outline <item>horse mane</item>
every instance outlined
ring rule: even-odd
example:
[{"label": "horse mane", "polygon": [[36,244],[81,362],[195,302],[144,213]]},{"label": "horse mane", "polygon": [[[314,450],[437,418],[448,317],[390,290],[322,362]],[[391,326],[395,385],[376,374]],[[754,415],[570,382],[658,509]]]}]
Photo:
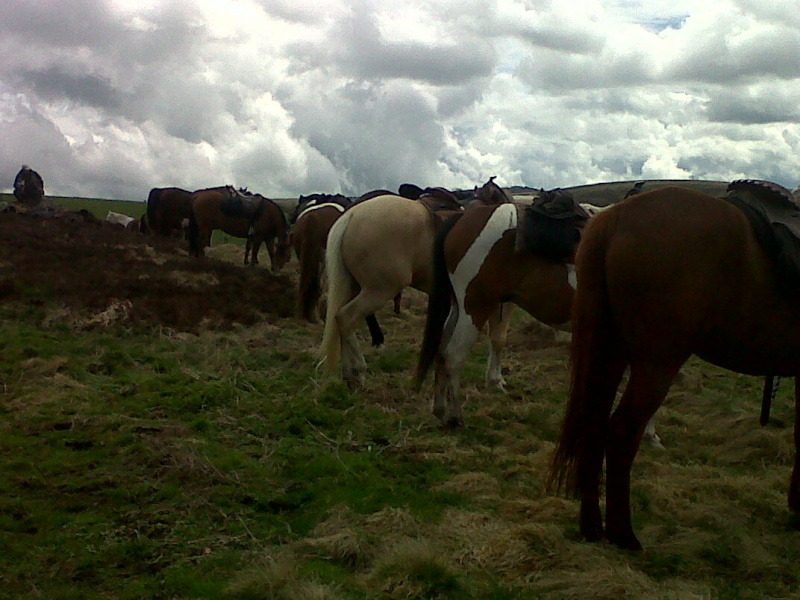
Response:
[{"label": "horse mane", "polygon": [[492,176],[481,188],[474,193],[475,199],[486,205],[493,205],[507,203],[513,203],[513,198],[510,197],[507,192],[494,182],[496,176]]},{"label": "horse mane", "polygon": [[623,199],[636,195],[642,192],[642,189],[646,182],[647,181],[639,181],[634,184],[634,186],[624,195]]}]

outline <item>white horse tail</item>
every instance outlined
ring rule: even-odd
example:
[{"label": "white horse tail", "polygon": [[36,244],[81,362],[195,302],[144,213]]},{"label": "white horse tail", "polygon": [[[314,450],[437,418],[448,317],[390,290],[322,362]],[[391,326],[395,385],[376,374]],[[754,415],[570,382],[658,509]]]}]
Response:
[{"label": "white horse tail", "polygon": [[340,309],[352,299],[354,280],[345,264],[342,255],[342,249],[343,239],[349,223],[352,217],[352,211],[345,211],[343,215],[335,221],[329,233],[325,255],[326,269],[328,283],[326,317],[324,332],[319,353],[320,362],[318,366],[322,366],[326,376],[340,377],[341,363],[342,341],[336,317]]}]

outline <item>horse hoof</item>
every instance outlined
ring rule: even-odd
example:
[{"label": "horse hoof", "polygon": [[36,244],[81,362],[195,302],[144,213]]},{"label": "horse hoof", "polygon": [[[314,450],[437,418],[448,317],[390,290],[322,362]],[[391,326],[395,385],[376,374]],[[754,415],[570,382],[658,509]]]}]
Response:
[{"label": "horse hoof", "polygon": [[487,389],[498,391],[504,393],[506,392],[506,383],[504,379],[496,379],[487,381]]},{"label": "horse hoof", "polygon": [[601,524],[594,526],[588,526],[582,525],[580,529],[580,533],[582,538],[586,541],[592,543],[598,542],[605,539],[605,533]]},{"label": "horse hoof", "polygon": [[451,431],[459,429],[464,429],[465,425],[463,419],[453,416],[451,416],[442,422],[442,428]]},{"label": "horse hoof", "polygon": [[651,447],[661,450],[665,450],[666,449],[661,440],[659,436],[656,434],[651,436],[645,436],[646,440]]},{"label": "horse hoof", "polygon": [[633,551],[642,551],[643,549],[642,545],[633,533],[623,534],[615,534],[608,531],[607,536],[609,542],[621,549]]}]

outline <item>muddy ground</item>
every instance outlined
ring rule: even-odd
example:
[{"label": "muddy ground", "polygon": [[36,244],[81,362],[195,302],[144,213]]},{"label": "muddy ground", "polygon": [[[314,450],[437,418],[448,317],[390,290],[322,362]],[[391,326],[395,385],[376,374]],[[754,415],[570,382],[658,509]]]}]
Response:
[{"label": "muddy ground", "polygon": [[238,323],[246,324],[289,316],[293,313],[294,287],[289,274],[272,274],[266,266],[246,267],[210,258],[198,259],[188,255],[186,241],[141,234],[95,218],[85,211],[66,211],[52,206],[47,209],[25,212],[4,212],[0,214],[0,302],[16,301],[70,315],[87,326],[122,319],[132,324],[164,326],[180,331],[196,331],[201,328],[228,329]]}]

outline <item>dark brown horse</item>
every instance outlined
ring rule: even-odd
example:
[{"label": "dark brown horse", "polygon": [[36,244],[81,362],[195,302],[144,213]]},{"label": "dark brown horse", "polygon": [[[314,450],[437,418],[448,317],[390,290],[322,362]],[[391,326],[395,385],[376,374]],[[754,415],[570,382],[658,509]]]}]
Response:
[{"label": "dark brown horse", "polygon": [[[571,391],[561,433],[550,470],[548,486],[580,497],[580,532],[588,540],[606,539],[623,548],[642,548],[632,528],[630,509],[630,473],[647,422],[659,408],[681,366],[692,354],[723,368],[751,375],[797,376],[800,372],[800,277],[797,270],[798,243],[789,232],[800,215],[788,191],[764,182],[741,181],[730,184],[727,200],[676,187],[663,188],[633,196],[593,218],[585,230],[576,256],[577,287],[572,311]],[[800,387],[796,381],[795,461],[789,488],[789,508],[800,512]],[[606,517],[604,530],[600,508],[600,484],[604,458],[606,465]],[[620,402],[612,414],[616,393],[627,366],[631,372]]]},{"label": "dark brown horse", "polygon": [[196,191],[193,195],[192,210],[189,220],[188,237],[191,255],[203,256],[205,248],[209,246],[213,230],[219,229],[231,236],[248,239],[248,245],[252,244],[252,265],[258,264],[258,253],[261,243],[265,244],[270,257],[272,271],[279,271],[291,257],[291,248],[288,223],[282,210],[275,202],[257,194],[242,193],[229,185]]},{"label": "dark brown horse", "polygon": [[569,321],[574,285],[573,255],[580,239],[580,230],[588,219],[587,213],[566,193],[556,191],[542,194],[533,206],[518,206],[510,202],[488,206],[475,205],[447,223],[437,234],[433,250],[433,284],[429,299],[426,324],[416,377],[416,384],[420,386],[431,366],[435,365],[433,414],[447,427],[464,426],[459,387],[461,370],[471,348],[488,322],[492,348],[486,372],[486,385],[504,388],[500,362],[504,347],[511,307],[508,303],[516,304],[541,322],[550,325],[560,325]]},{"label": "dark brown horse", "polygon": [[294,214],[292,242],[300,267],[297,309],[298,317],[312,323],[318,322],[317,308],[321,294],[321,283],[325,248],[327,244],[328,234],[333,224],[341,215],[350,203],[349,199],[339,200],[316,194],[317,197],[301,196]]},{"label": "dark brown horse", "polygon": [[44,194],[44,184],[41,176],[27,165],[23,165],[14,180],[13,193],[17,201],[25,205],[34,206],[39,204],[43,200]]},{"label": "dark brown horse", "polygon": [[148,196],[146,213],[148,231],[165,236],[183,236],[184,222],[189,220],[192,210],[192,192],[176,187],[168,187],[166,188],[155,188],[151,189]]}]

